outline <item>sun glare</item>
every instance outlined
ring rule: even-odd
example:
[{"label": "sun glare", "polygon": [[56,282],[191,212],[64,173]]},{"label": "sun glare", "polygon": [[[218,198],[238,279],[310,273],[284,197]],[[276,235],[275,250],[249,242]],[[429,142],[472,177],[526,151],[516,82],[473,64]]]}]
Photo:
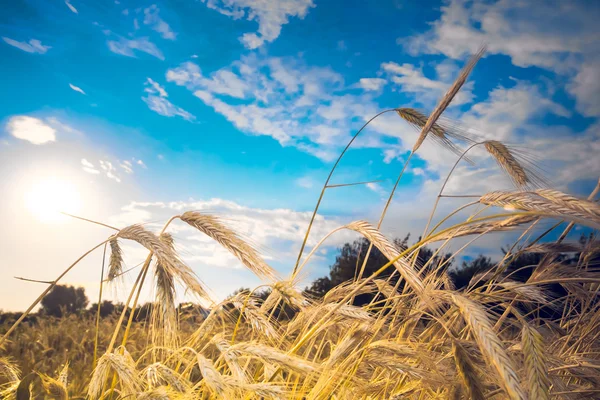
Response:
[{"label": "sun glare", "polygon": [[25,198],[25,203],[28,210],[37,218],[41,221],[47,223],[57,223],[67,218],[61,212],[77,214],[81,206],[80,196],[76,187],[67,181],[52,177],[40,181],[32,185],[27,192]]}]

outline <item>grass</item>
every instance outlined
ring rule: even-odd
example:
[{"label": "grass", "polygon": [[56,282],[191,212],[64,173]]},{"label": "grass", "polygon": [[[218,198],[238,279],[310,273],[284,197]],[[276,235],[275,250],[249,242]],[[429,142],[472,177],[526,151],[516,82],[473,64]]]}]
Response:
[{"label": "grass", "polygon": [[[122,273],[122,256],[118,240],[135,240],[149,251],[121,314],[97,322],[72,316],[60,321],[49,319],[33,325],[21,321],[78,261],[73,264],[47,288],[20,319],[2,328],[5,334],[0,341],[0,397],[13,398],[170,399],[505,399],[598,398],[600,391],[600,309],[598,299],[600,277],[593,262],[600,249],[598,241],[576,246],[563,240],[576,223],[596,230],[600,225],[600,209],[593,199],[598,190],[585,200],[558,191],[536,187],[541,182],[512,148],[494,140],[477,143],[437,122],[484,51],[473,57],[430,116],[406,108],[392,109],[404,120],[422,130],[411,156],[428,137],[442,145],[442,150],[459,154],[458,163],[473,146],[481,145],[515,183],[515,191],[483,193],[429,229],[439,201],[443,198],[444,182],[422,238],[410,248],[398,249],[379,229],[394,193],[390,194],[377,226],[359,220],[334,230],[350,229],[365,237],[390,260],[370,276],[363,276],[364,265],[358,266],[355,280],[338,286],[322,299],[311,298],[295,288],[296,278],[325,238],[303,258],[303,252],[312,224],[311,220],[292,275],[285,280],[263,260],[256,251],[216,217],[189,211],[171,218],[157,234],[137,224],[120,230],[90,251],[110,243],[108,278],[112,281]],[[212,306],[209,315],[201,321],[182,320],[175,309],[175,286],[182,285],[189,294],[210,301],[201,280],[180,260],[167,229],[173,223],[186,223],[215,240],[266,283],[252,292],[242,292]],[[419,250],[435,242],[441,255],[450,242],[467,237],[472,241],[486,234],[522,228],[526,231],[493,270],[475,277],[467,287],[457,290],[449,284],[445,262],[425,268],[417,263]],[[125,314],[127,307],[136,308],[142,286],[155,285],[153,315],[146,323],[137,323]],[[524,282],[507,273],[511,259],[531,251],[545,254],[540,264],[530,266],[531,276]],[[543,244],[535,228],[546,219],[570,222],[558,241]],[[562,265],[557,255],[575,249],[581,256],[577,265]],[[364,293],[376,294],[371,303],[360,308],[352,304],[355,296]],[[402,278],[395,286],[379,277],[391,269]],[[264,300],[253,294],[263,287],[271,287],[271,294]],[[462,222],[451,224],[449,218],[467,214]],[[290,314],[276,312],[283,305],[294,311]],[[313,219],[328,184],[328,178],[314,212]],[[410,156],[396,181],[401,180]],[[34,371],[23,376],[18,370]],[[457,150],[466,143],[467,150]]]}]

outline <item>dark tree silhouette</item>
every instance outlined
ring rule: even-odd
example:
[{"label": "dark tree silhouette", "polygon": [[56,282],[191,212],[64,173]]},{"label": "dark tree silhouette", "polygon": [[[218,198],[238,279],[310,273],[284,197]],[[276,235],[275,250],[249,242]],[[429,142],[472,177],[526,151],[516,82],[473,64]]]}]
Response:
[{"label": "dark tree silhouette", "polygon": [[[100,316],[103,318],[113,314],[117,309],[116,305],[109,300],[103,300],[100,306]],[[97,312],[98,304],[99,303],[93,303],[90,308],[90,311],[94,314]],[[122,307],[121,310],[122,312]]]},{"label": "dark tree silhouette", "polygon": [[495,265],[490,258],[481,255],[470,261],[463,261],[461,268],[455,268],[448,273],[456,289],[461,289],[467,286],[475,275],[490,270]]},{"label": "dark tree silhouette", "polygon": [[76,313],[85,310],[88,303],[84,288],[80,287],[76,288],[72,286],[64,285],[57,285],[41,300],[41,311],[45,314],[59,317],[69,313]]},{"label": "dark tree silhouette", "polygon": [[[361,238],[351,243],[346,243],[339,250],[339,254],[330,269],[329,276],[316,279],[309,288],[305,289],[307,294],[317,297],[321,297],[334,287],[344,282],[350,281],[359,275],[365,256],[369,246],[369,241],[365,238]],[[434,251],[424,246],[419,252],[419,256],[417,262],[417,267],[422,269],[425,264],[428,272],[435,271],[440,262],[447,259],[448,253],[441,256],[434,256]],[[376,247],[373,247],[361,277],[368,277],[389,261]],[[362,294],[355,297],[354,305],[362,305],[372,300],[373,296],[370,294]],[[394,245],[401,251],[407,249],[410,235],[408,235],[403,239],[394,239]],[[392,267],[380,276],[383,280],[387,278],[396,270]],[[396,272],[391,280],[391,284],[394,285],[398,282],[398,275]],[[401,282],[398,289],[402,290],[405,282]],[[450,261],[447,266],[450,266]]]}]

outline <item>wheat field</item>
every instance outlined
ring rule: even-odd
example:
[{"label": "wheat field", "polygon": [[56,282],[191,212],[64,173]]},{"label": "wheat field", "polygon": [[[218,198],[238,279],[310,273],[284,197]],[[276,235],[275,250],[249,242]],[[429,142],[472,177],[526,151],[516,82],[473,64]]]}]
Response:
[{"label": "wheat field", "polygon": [[[282,277],[242,237],[215,216],[190,211],[171,217],[160,232],[151,232],[140,224],[122,228],[90,250],[57,277],[22,316],[4,327],[0,345],[0,398],[109,399],[565,399],[600,398],[600,276],[594,262],[600,252],[600,242],[572,243],[565,239],[576,225],[596,230],[600,227],[600,206],[594,200],[599,186],[585,200],[547,187],[543,178],[520,152],[497,140],[476,141],[463,131],[444,124],[440,118],[484,52],[475,54],[429,116],[411,108],[394,108],[383,112],[392,112],[421,131],[410,156],[418,153],[423,141],[433,140],[457,157],[456,163],[468,161],[469,150],[476,148],[487,153],[514,183],[514,190],[483,193],[433,225],[437,204],[444,199],[444,183],[419,242],[400,249],[380,229],[394,193],[389,198],[378,222],[356,221],[334,230],[308,252],[303,251],[331,175],[323,187],[301,249],[290,276]],[[71,316],[60,321],[48,320],[35,324],[26,323],[27,316],[56,284],[88,254],[105,246],[110,250],[105,275],[109,284],[123,273],[121,242],[134,240],[149,251],[129,294],[122,314],[109,318]],[[175,288],[182,285],[189,296],[212,302],[199,277],[178,257],[169,228],[173,222],[187,224],[217,242],[264,282],[260,288],[272,289],[266,300],[257,296],[258,290],[239,293],[211,306],[206,318],[182,319],[175,302]],[[342,230],[352,230],[371,242],[364,261],[375,246],[389,261],[373,274],[363,275],[364,265],[357,265],[356,278],[337,287],[319,299],[297,289],[297,283],[306,263],[330,235]],[[448,278],[447,262],[419,266],[418,252],[427,245],[435,245],[440,253],[456,240],[470,242],[498,231],[520,231],[520,237],[493,269],[475,276],[465,288],[456,289]],[[146,323],[134,322],[126,307],[136,308],[143,285],[154,287],[153,313]],[[515,279],[509,268],[513,259],[527,253],[542,254],[541,261],[529,267],[531,274],[524,282]],[[553,242],[544,240],[550,230],[538,232],[546,220],[563,233]],[[560,254],[573,251],[580,255],[575,266],[562,263]],[[371,293],[374,299],[365,306],[352,305],[355,296]],[[397,178],[395,190],[411,157]],[[401,278],[393,282],[389,272]],[[35,371],[24,375],[20,370]]]}]

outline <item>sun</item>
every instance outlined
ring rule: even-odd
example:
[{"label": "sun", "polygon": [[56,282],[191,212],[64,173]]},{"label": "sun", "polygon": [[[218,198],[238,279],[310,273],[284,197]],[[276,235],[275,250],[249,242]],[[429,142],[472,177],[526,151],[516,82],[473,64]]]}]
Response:
[{"label": "sun", "polygon": [[54,177],[50,177],[39,181],[30,186],[25,195],[25,204],[28,210],[39,220],[46,223],[55,223],[63,221],[65,217],[61,212],[76,214],[80,211],[81,203],[80,196],[76,186],[65,180]]}]

